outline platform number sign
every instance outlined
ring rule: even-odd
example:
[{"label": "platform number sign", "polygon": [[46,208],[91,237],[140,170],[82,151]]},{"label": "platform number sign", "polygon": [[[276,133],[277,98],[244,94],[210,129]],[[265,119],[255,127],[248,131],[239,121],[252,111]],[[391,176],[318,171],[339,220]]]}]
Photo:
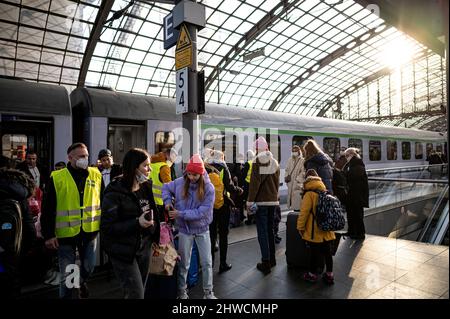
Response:
[{"label": "platform number sign", "polygon": [[181,69],[176,72],[176,114],[188,113],[188,100],[189,102],[188,93],[188,69],[186,66],[185,68]]}]

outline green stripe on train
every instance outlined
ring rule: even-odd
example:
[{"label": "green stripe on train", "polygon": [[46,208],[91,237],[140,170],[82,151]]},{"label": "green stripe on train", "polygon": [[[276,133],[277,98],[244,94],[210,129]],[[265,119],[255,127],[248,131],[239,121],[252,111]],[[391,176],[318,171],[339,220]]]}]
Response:
[{"label": "green stripe on train", "polygon": [[[288,135],[314,136],[344,137],[353,138],[358,138],[380,140],[388,140],[411,141],[417,141],[435,143],[445,142],[445,139],[434,141],[426,139],[420,139],[416,138],[412,139],[405,138],[391,137],[390,136],[386,137],[366,135],[357,135],[338,133],[340,134],[333,133],[329,133],[306,131],[284,130],[278,129],[279,134]],[[266,128],[258,128],[244,127],[246,128],[230,126],[221,124],[203,124],[202,122],[201,127],[202,129],[211,128],[215,128],[222,129],[231,128],[233,129],[238,128],[244,130],[249,128],[257,130],[269,130]]]}]

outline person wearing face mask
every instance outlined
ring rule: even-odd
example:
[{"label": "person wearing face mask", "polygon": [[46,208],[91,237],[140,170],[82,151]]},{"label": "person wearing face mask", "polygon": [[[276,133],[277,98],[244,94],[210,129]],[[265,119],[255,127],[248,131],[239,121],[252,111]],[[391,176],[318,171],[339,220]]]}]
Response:
[{"label": "person wearing face mask", "polygon": [[144,149],[134,148],[125,154],[123,161],[123,174],[112,181],[105,190],[102,206],[101,235],[101,245],[110,258],[114,272],[120,283],[125,299],[144,299],[144,286],[147,278],[152,241],[159,243],[159,222],[157,217],[158,209],[153,198],[152,186],[148,176],[151,171],[149,154]]},{"label": "person wearing face mask", "polygon": [[79,298],[85,298],[89,296],[87,281],[94,269],[96,258],[96,239],[100,226],[100,196],[102,189],[102,176],[98,169],[88,167],[88,160],[89,154],[86,145],[82,143],[74,143],[67,149],[68,163],[66,168],[53,172],[50,181],[47,185],[43,201],[41,217],[41,231],[45,241],[45,245],[48,249],[57,250],[60,273],[62,274],[60,284],[59,297],[65,299],[72,299],[73,289],[66,284],[66,279],[73,271],[72,267],[75,263],[77,249],[80,257],[81,265],[79,271],[80,275],[79,282],[74,282],[73,288],[79,286]]},{"label": "person wearing face mask", "polygon": [[304,166],[304,159],[299,145],[293,145],[291,157],[288,160],[285,172],[285,183],[287,183],[288,189],[288,196],[287,201],[288,209],[298,212],[300,211],[301,201],[303,191],[304,177],[305,173]]},{"label": "person wearing face mask", "polygon": [[346,199],[346,205],[348,228],[347,236],[353,239],[361,240],[365,239],[364,212],[364,207],[369,207],[369,195],[368,180],[364,164],[359,154],[358,148],[347,148],[344,154],[347,160],[347,162],[343,168],[343,171],[345,175],[348,187],[348,193]]},{"label": "person wearing face mask", "polygon": [[[178,253],[182,256],[179,264],[178,281],[178,292],[177,294],[179,299],[188,299],[186,280],[190,264],[193,242],[196,242],[200,256],[200,260],[202,269],[202,279],[203,283],[204,299],[216,299],[213,292],[212,260],[209,227],[213,218],[213,209],[215,197],[215,191],[207,173],[203,162],[199,154],[194,154],[187,165],[184,176],[164,185],[162,193],[165,206],[168,211],[171,218],[175,218],[179,229],[179,242]],[[174,206],[171,204],[174,200]]]}]

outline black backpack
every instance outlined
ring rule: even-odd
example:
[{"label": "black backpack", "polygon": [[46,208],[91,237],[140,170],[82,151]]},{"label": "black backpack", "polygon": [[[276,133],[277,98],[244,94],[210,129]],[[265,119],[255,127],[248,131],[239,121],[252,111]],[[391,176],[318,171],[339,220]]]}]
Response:
[{"label": "black backpack", "polygon": [[18,201],[10,199],[4,199],[0,201],[0,252],[4,252],[11,253],[15,255],[19,254],[21,248],[22,236],[22,209],[20,204]]},{"label": "black backpack", "polygon": [[344,214],[346,213],[345,209],[341,204],[338,198],[332,195],[326,191],[314,191],[319,195],[315,218],[318,226],[320,230],[327,231],[335,231],[343,229],[345,225],[345,219]]}]

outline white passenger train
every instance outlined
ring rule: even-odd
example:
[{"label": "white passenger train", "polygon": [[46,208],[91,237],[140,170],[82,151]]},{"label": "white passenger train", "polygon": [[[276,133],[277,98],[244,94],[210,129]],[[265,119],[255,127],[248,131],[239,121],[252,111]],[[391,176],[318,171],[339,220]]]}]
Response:
[{"label": "white passenger train", "polygon": [[[69,96],[63,87],[0,78],[0,102],[2,155],[19,159],[27,148],[35,150],[41,160],[51,167],[56,162],[66,160],[65,149],[73,142],[81,141],[87,144],[90,152],[90,162],[94,164],[99,150],[106,147],[111,149],[116,162],[121,162],[125,153],[132,147],[145,148],[152,154],[174,145],[178,138],[174,131],[181,126],[181,116],[175,114],[175,103],[173,99],[135,95],[91,88],[77,88]],[[206,104],[206,113],[200,116],[202,129],[201,146],[209,145],[226,151],[226,162],[234,162],[239,153],[245,155],[247,150],[252,148],[254,139],[258,134],[265,135],[275,156],[280,162],[283,174],[293,144],[302,144],[307,138],[314,138],[334,160],[338,157],[341,150],[347,147],[358,147],[368,168],[380,168],[410,166],[426,164],[427,154],[433,150],[446,152],[447,143],[445,137],[440,133],[347,121],[255,110],[212,104]],[[233,135],[229,138],[224,135],[229,132]]]}]

